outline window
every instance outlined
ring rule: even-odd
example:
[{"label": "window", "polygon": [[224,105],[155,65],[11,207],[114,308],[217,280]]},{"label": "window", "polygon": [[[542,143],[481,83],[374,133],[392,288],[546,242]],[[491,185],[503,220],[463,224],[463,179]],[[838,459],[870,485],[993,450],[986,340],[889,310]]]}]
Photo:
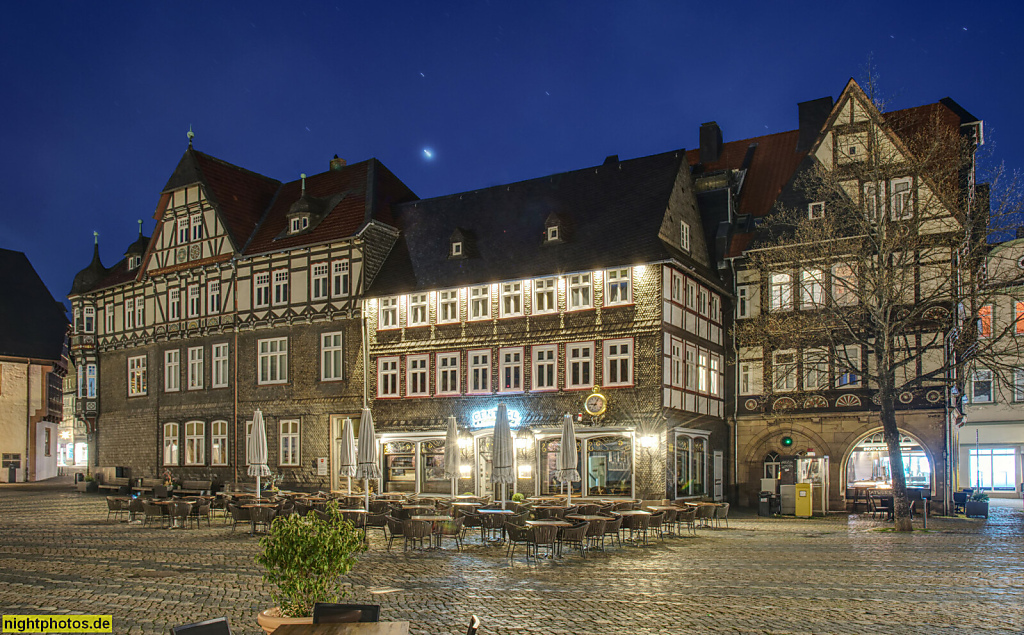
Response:
[{"label": "window", "polygon": [[270,302],[270,272],[263,272],[254,275],[254,306],[258,308],[269,306]]},{"label": "window", "polygon": [[179,245],[187,244],[189,235],[189,220],[186,218],[179,218],[177,221],[177,226],[178,232],[177,241]]},{"label": "window", "polygon": [[685,383],[686,390],[695,391],[697,388],[697,375],[696,350],[690,346],[686,346],[685,353],[685,368],[686,372]]},{"label": "window", "polygon": [[722,357],[716,354],[712,354],[710,357],[709,376],[709,393],[714,396],[721,396],[720,388],[721,390],[720,374],[722,366]]},{"label": "window", "polygon": [[185,423],[185,465],[201,465],[205,464],[205,425],[203,422],[194,421]]},{"label": "window", "polygon": [[825,349],[806,349],[803,354],[803,386],[804,390],[820,390],[828,388],[828,357]]},{"label": "window", "polygon": [[504,392],[521,392],[523,389],[523,348],[504,348],[499,350],[499,372],[500,390]]},{"label": "window", "polygon": [[134,298],[129,298],[125,300],[124,309],[124,325],[126,330],[135,328],[135,321]]},{"label": "window", "polygon": [[437,323],[450,323],[459,321],[459,301],[458,290],[438,291]]},{"label": "window", "polygon": [[144,302],[144,298],[140,296],[135,298],[135,328],[142,328],[145,326],[144,309],[145,304]]},{"label": "window", "polygon": [[298,420],[282,420],[280,423],[280,457],[279,464],[283,466],[296,466],[300,465],[300,424]]},{"label": "window", "polygon": [[286,270],[273,271],[273,305],[283,305],[288,303],[289,299],[289,272]]},{"label": "window", "polygon": [[201,294],[199,285],[190,285],[187,289],[188,300],[187,301],[187,314],[189,318],[195,318],[200,316],[201,312]]},{"label": "window", "polygon": [[690,225],[684,221],[681,221],[680,226],[681,231],[680,236],[680,245],[683,250],[689,252],[691,248],[690,233]]},{"label": "window", "polygon": [[383,357],[377,359],[378,371],[378,398],[390,398],[399,397],[399,389],[398,385],[399,377],[399,357]]},{"label": "window", "polygon": [[147,394],[147,356],[138,356],[136,357],[129,357],[127,361],[128,367],[128,395],[133,397]]},{"label": "window", "polygon": [[672,271],[670,296],[672,302],[679,304],[683,304],[683,277],[675,271]]},{"label": "window", "polygon": [[188,361],[188,381],[187,385],[189,390],[202,389],[204,384],[204,351],[203,347],[191,347],[187,349]]},{"label": "window", "polygon": [[546,239],[550,242],[559,240],[559,228],[556,224],[555,226],[551,226],[546,228]]},{"label": "window", "polygon": [[451,256],[461,256],[463,253],[463,245],[461,241],[451,242]]},{"label": "window", "polygon": [[288,338],[277,338],[273,339],[258,340],[258,384],[278,384],[287,382],[288,374]]},{"label": "window", "polygon": [[469,383],[468,392],[470,394],[490,393],[491,357],[491,350],[473,350],[468,352],[468,379]]},{"label": "window", "polygon": [[511,283],[503,283],[501,287],[500,308],[500,313],[501,317],[514,317],[523,315],[522,306],[523,302],[521,282],[513,282]]},{"label": "window", "polygon": [[854,345],[850,345],[839,351],[839,357],[836,371],[837,377],[836,388],[850,388],[859,386],[860,380],[859,372],[861,368],[861,350],[859,346]]},{"label": "window", "polygon": [[879,200],[878,199],[878,186],[872,183],[868,183],[863,186],[864,206],[866,216],[869,221],[876,221],[878,217]]},{"label": "window", "polygon": [[752,389],[753,384],[754,362],[741,362],[738,364],[739,386],[739,394],[744,395],[748,395],[753,394]]},{"label": "window", "polygon": [[106,326],[105,333],[109,334],[114,332],[115,328],[115,314],[113,305],[108,305],[105,309]]},{"label": "window", "polygon": [[420,294],[413,294],[409,296],[409,300],[407,320],[407,327],[428,325],[428,296],[425,292]]},{"label": "window", "polygon": [[296,233],[301,231],[305,229],[309,226],[309,216],[301,216],[292,218],[290,224],[290,233]]},{"label": "window", "polygon": [[783,351],[775,351],[773,354],[773,387],[775,392],[790,392],[796,389],[797,385],[797,363],[795,351],[789,350]]},{"label": "window", "polygon": [[819,219],[824,218],[825,212],[825,202],[813,202],[808,205],[808,219]]},{"label": "window", "polygon": [[970,380],[971,398],[971,403],[990,403],[994,401],[993,396],[993,390],[992,371],[988,369],[977,369],[972,372]]},{"label": "window", "polygon": [[332,293],[333,297],[348,296],[350,287],[349,282],[350,265],[348,259],[333,261],[332,286]]},{"label": "window", "polygon": [[407,396],[429,396],[428,375],[429,355],[407,356],[407,388],[406,392]]},{"label": "window", "polygon": [[328,279],[329,267],[328,263],[324,262],[311,265],[311,288],[310,292],[312,300],[323,300],[328,298]]},{"label": "window", "polygon": [[178,465],[179,461],[179,441],[178,437],[179,433],[179,427],[177,423],[166,423],[163,427],[163,465],[170,466]]},{"label": "window", "polygon": [[84,395],[87,398],[93,398],[97,397],[98,391],[97,370],[97,364],[91,363],[86,365],[86,377]]},{"label": "window", "polygon": [[180,350],[165,350],[164,374],[165,386],[165,392],[174,392],[180,390]]},{"label": "window", "polygon": [[439,353],[436,358],[436,372],[437,374],[435,390],[437,395],[446,395],[459,394],[460,390],[459,377],[460,373],[459,360],[460,362],[459,353]]},{"label": "window", "polygon": [[534,314],[552,313],[557,311],[556,281],[555,278],[543,278],[534,280],[535,293],[534,296],[535,299],[533,309]]},{"label": "window", "polygon": [[228,465],[228,448],[227,444],[228,438],[227,433],[228,427],[226,421],[215,421],[211,423],[211,465]]},{"label": "window", "polygon": [[710,304],[710,310],[709,317],[714,321],[719,322],[721,321],[720,306],[720,301],[719,296],[712,294]]},{"label": "window", "polygon": [[627,304],[632,301],[631,295],[630,272],[629,268],[615,269],[606,271],[606,284],[605,305]]},{"label": "window", "polygon": [[703,316],[708,316],[709,300],[708,290],[700,286],[698,296],[698,313]]},{"label": "window", "polygon": [[566,344],[566,389],[579,389],[590,388],[593,384],[593,376],[592,372],[594,352],[594,343],[589,343]]},{"label": "window", "polygon": [[821,269],[807,269],[800,272],[801,292],[801,308],[807,309],[816,308],[822,306],[824,300],[822,278],[823,274]]},{"label": "window", "polygon": [[682,354],[683,346],[681,341],[676,338],[671,338],[670,342],[670,385],[679,388],[683,387],[683,359]]},{"label": "window", "polygon": [[343,379],[343,359],[342,332],[334,332],[321,334],[321,381],[335,381]]},{"label": "window", "polygon": [[229,347],[228,343],[213,344],[211,348],[212,366],[212,388],[219,388],[228,386],[229,382],[229,375],[228,377],[229,366],[228,355]]},{"label": "window", "polygon": [[533,391],[557,390],[557,347],[553,345],[533,346],[531,352],[533,363],[532,367]]},{"label": "window", "polygon": [[1024,402],[1024,368],[1013,368],[1013,400],[1016,402]]},{"label": "window", "polygon": [[378,329],[383,329],[398,328],[398,297],[392,297],[390,298],[382,298],[380,301],[379,316],[378,318],[379,322]]},{"label": "window", "polygon": [[691,280],[687,280],[686,290],[687,294],[687,308],[695,311],[697,306],[696,295],[697,297],[697,286],[695,282]]},{"label": "window", "polygon": [[604,373],[604,384],[608,386],[627,386],[633,384],[633,339],[620,339],[618,340],[608,340],[603,343]]},{"label": "window", "polygon": [[831,272],[832,278],[832,298],[836,305],[841,306],[849,306],[857,303],[856,288],[856,277],[853,267],[847,264],[837,264],[832,266]]},{"label": "window", "polygon": [[208,291],[207,298],[208,311],[207,312],[208,315],[215,315],[221,312],[220,281],[210,281],[207,286]]},{"label": "window", "polygon": [[1016,489],[1016,478],[1017,472],[1016,457],[1017,451],[1016,447],[994,447],[992,448],[970,448],[969,453],[969,459],[970,487],[990,490],[1012,492]]},{"label": "window", "polygon": [[1014,334],[1018,336],[1024,335],[1024,301],[1017,301],[1015,304],[1015,309]]},{"label": "window", "polygon": [[993,333],[993,305],[984,305],[979,309],[977,323],[978,337],[983,338],[991,338]]},{"label": "window", "polygon": [[780,273],[770,275],[770,287],[771,309],[777,311],[790,310],[792,307],[792,278],[790,274]]},{"label": "window", "polygon": [[181,298],[180,289],[176,288],[173,288],[168,290],[168,319],[171,321],[176,321],[181,319]]},{"label": "window", "polygon": [[709,391],[709,353],[699,349],[697,358],[698,362],[697,375],[697,391],[705,393]]},{"label": "window", "polygon": [[911,179],[900,179],[891,182],[892,197],[891,210],[891,220],[905,220],[911,218],[912,214],[911,185]]},{"label": "window", "polygon": [[93,333],[95,330],[95,308],[91,306],[86,306],[83,310],[84,319],[83,330],[86,333]]},{"label": "window", "polygon": [[576,274],[569,276],[568,301],[568,310],[575,310],[593,308],[591,273],[585,273],[583,274]]},{"label": "window", "polygon": [[201,212],[196,214],[192,214],[190,218],[191,232],[191,240],[196,241],[201,240],[203,236],[202,217]]},{"label": "window", "polygon": [[490,291],[487,285],[470,288],[470,320],[477,320],[488,319],[490,316]]}]

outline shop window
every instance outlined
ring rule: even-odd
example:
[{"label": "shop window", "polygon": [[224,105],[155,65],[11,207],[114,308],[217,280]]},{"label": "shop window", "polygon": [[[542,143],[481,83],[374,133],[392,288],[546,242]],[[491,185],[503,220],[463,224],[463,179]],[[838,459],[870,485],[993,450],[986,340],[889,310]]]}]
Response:
[{"label": "shop window", "polygon": [[382,487],[385,492],[396,492],[411,493],[415,492],[415,444],[408,441],[390,441],[383,444],[382,453],[384,460],[383,483]]},{"label": "shop window", "polygon": [[420,443],[419,467],[420,471],[420,493],[443,494],[451,494],[451,479],[445,478],[445,439],[440,439],[430,439]]},{"label": "shop window", "polygon": [[[541,475],[541,495],[558,495],[565,492],[566,485],[554,478],[558,463],[558,455],[561,445],[560,436],[541,440],[539,446],[539,453],[542,470]],[[576,468],[582,477],[584,473],[582,467],[583,455],[581,438],[576,439],[578,461]],[[577,496],[581,494],[582,480],[567,484],[572,487],[573,496]]]},{"label": "shop window", "polygon": [[628,437],[620,435],[610,435],[608,436],[594,437],[586,439],[586,477],[589,496],[632,496],[633,479],[632,460],[632,440]]},{"label": "shop window", "polygon": [[1016,488],[1016,449],[1012,447],[999,447],[995,448],[971,448],[969,456],[969,479],[970,487],[988,490],[1013,492]]}]

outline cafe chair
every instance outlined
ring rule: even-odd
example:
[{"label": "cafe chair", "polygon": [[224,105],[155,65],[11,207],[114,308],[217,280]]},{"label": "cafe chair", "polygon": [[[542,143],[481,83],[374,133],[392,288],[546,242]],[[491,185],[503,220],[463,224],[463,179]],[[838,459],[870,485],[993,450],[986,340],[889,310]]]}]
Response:
[{"label": "cafe chair", "polygon": [[320,603],[315,603],[313,609],[313,624],[365,622],[378,622],[380,615],[380,605],[374,605]]},{"label": "cafe chair", "polygon": [[231,635],[231,630],[229,624],[228,618],[222,617],[195,623],[170,628],[171,635]]},{"label": "cafe chair", "polygon": [[472,615],[467,632],[467,635],[476,635],[480,627],[481,623],[480,619],[476,615]]},{"label": "cafe chair", "polygon": [[962,513],[966,513],[966,503],[968,500],[968,494],[965,492],[953,492],[953,514]]}]

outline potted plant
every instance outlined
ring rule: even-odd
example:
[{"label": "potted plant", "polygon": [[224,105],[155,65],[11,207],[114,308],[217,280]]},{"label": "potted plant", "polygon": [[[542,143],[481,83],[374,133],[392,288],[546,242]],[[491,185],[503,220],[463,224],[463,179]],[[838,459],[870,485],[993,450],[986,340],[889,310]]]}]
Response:
[{"label": "potted plant", "polygon": [[316,513],[276,518],[271,524],[267,535],[260,539],[260,550],[255,561],[266,569],[262,580],[271,587],[270,594],[276,606],[259,613],[257,621],[268,635],[283,623],[311,623],[313,606],[317,602],[337,603],[345,594],[340,588],[341,577],[350,571],[355,562],[357,554],[366,550],[363,535],[346,520],[333,501],[326,510],[326,518]]},{"label": "potted plant", "polygon": [[517,492],[512,495],[512,502],[518,503],[522,503],[525,499],[525,495],[523,493]]},{"label": "potted plant", "polygon": [[86,492],[93,493],[98,492],[98,487],[99,483],[93,474],[87,473],[82,481],[76,484],[77,488],[79,492]]},{"label": "potted plant", "polygon": [[989,495],[982,491],[975,491],[968,500],[965,505],[965,515],[968,517],[981,517],[988,518],[989,508]]}]

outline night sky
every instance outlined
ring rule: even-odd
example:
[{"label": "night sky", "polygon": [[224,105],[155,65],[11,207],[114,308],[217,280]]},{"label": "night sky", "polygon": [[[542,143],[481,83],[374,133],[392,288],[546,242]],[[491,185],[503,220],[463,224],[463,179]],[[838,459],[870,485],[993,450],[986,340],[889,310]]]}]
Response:
[{"label": "night sky", "polygon": [[0,247],[25,252],[55,297],[63,300],[75,273],[90,262],[94,229],[100,233],[102,263],[111,267],[137,235],[139,218],[150,235],[159,194],[187,146],[186,133],[191,125],[198,150],[284,182],[326,170],[334,153],[352,163],[376,156],[422,198],[441,195],[600,164],[608,154],[631,158],[698,144],[699,123],[716,120],[728,141],[796,128],[798,101],[838,95],[850,77],[862,79],[871,64],[893,109],[932,103],[948,95],[985,122],[987,165],[1003,162],[1012,170],[1024,167],[1024,124],[1017,108],[1024,55],[1020,4],[973,7],[963,3],[588,2],[338,3],[249,2],[25,2],[5,4],[0,27],[3,133],[0,211]]}]

